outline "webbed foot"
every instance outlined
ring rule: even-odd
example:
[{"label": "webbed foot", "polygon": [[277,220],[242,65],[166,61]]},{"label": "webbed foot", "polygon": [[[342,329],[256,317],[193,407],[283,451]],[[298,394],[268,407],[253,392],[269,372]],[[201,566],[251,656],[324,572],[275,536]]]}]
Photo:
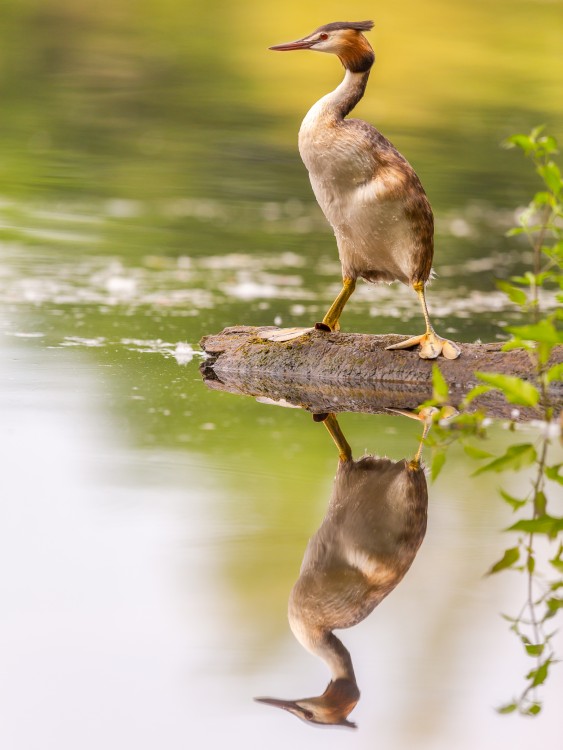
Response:
[{"label": "webbed foot", "polygon": [[404,341],[385,347],[389,350],[407,349],[415,346],[420,345],[419,356],[424,359],[436,359],[440,354],[448,359],[455,359],[460,356],[461,350],[458,345],[451,341],[438,336],[434,331],[430,331],[422,335],[410,338]]}]

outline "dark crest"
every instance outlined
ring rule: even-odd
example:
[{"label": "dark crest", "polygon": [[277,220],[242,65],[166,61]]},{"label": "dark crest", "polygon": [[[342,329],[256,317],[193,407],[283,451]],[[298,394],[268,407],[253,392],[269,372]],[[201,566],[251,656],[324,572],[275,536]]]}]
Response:
[{"label": "dark crest", "polygon": [[314,33],[322,32],[326,31],[327,32],[338,30],[352,29],[360,32],[363,31],[369,31],[374,27],[374,22],[370,20],[358,22],[335,22],[324,25],[318,28]]}]

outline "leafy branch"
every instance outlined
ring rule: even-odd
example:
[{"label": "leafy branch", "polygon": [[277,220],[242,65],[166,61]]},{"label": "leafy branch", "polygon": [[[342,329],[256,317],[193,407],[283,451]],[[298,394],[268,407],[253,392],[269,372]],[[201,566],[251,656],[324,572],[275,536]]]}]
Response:
[{"label": "leafy branch", "polygon": [[[533,381],[505,374],[480,372],[474,373],[481,382],[465,397],[458,411],[449,406],[448,386],[436,364],[433,371],[433,399],[422,406],[436,406],[433,432],[425,440],[432,450],[431,470],[432,480],[436,479],[445,463],[447,450],[452,443],[460,444],[469,457],[483,463],[473,474],[516,472],[533,468],[532,480],[526,493],[517,498],[500,487],[499,496],[521,517],[505,531],[518,534],[517,539],[488,570],[488,576],[509,570],[522,572],[526,578],[526,592],[524,604],[516,616],[503,615],[534,664],[525,674],[525,686],[520,695],[497,710],[504,714],[515,712],[531,716],[539,714],[543,707],[537,691],[548,678],[552,666],[557,660],[552,645],[553,632],[548,630],[552,620],[563,607],[563,518],[549,514],[549,495],[555,485],[563,485],[563,463],[550,465],[548,459],[550,446],[562,433],[550,397],[550,384],[563,378],[563,365],[549,363],[554,347],[563,343],[562,310],[548,311],[543,303],[544,291],[554,289],[558,303],[563,301],[563,182],[560,169],[552,158],[558,152],[556,140],[538,127],[528,135],[513,135],[504,145],[519,148],[531,159],[542,184],[527,207],[518,214],[518,226],[508,231],[509,236],[524,235],[533,252],[533,270],[506,280],[498,280],[497,285],[521,311],[529,322],[508,329],[511,336],[502,349],[523,349],[529,354],[532,366]],[[483,449],[476,441],[482,442],[492,421],[482,408],[475,409],[473,402],[491,389],[499,390],[518,413],[517,407],[535,408],[542,416],[535,422],[539,430],[536,441],[511,444],[500,457]],[[540,565],[538,539],[554,550],[546,561],[547,567]],[[517,424],[512,420],[507,426],[514,431]]]},{"label": "leafy branch", "polygon": [[[511,136],[503,143],[506,148],[519,148],[533,161],[536,172],[543,182],[542,190],[537,191],[529,204],[518,216],[518,226],[509,230],[506,236],[525,235],[533,251],[533,272],[528,272],[522,277],[512,277],[511,282],[499,281],[498,286],[514,302],[532,313],[533,321],[537,322],[540,312],[540,291],[544,283],[554,270],[559,270],[563,259],[563,244],[561,240],[561,221],[563,214],[561,203],[562,182],[560,169],[552,157],[558,153],[557,142],[553,136],[543,134],[544,126],[540,126],[533,129],[529,135],[519,134]],[[558,241],[549,243],[554,238]]]}]

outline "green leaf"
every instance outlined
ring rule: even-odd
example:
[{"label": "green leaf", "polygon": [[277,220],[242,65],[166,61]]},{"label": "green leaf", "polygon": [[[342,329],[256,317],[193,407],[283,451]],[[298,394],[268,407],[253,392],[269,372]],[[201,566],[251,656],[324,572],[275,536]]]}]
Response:
[{"label": "green leaf", "polygon": [[546,135],[538,139],[538,144],[540,144],[546,154],[553,154],[558,153],[558,146],[557,141],[554,137],[550,135]]},{"label": "green leaf", "polygon": [[504,292],[508,296],[510,300],[518,305],[523,306],[527,303],[528,299],[525,291],[511,284],[507,281],[499,280],[496,283],[497,288]]},{"label": "green leaf", "polygon": [[563,573],[563,561],[562,557],[563,549],[563,544],[561,544],[557,553],[553,558],[548,561],[558,571]]},{"label": "green leaf", "polygon": [[563,476],[560,472],[562,466],[563,468],[563,464],[558,464],[550,467],[545,467],[545,474],[548,479],[556,482],[563,485]]},{"label": "green leaf", "polygon": [[433,396],[434,400],[439,403],[443,403],[447,401],[449,390],[448,386],[437,364],[433,364],[432,374]]},{"label": "green leaf", "polygon": [[562,186],[561,173],[557,165],[552,160],[545,165],[538,167],[537,171],[540,175],[549,189],[556,197],[560,194]]},{"label": "green leaf", "polygon": [[510,327],[508,330],[520,339],[536,342],[537,345],[535,349],[538,359],[541,364],[545,364],[549,359],[553,346],[563,343],[563,331],[557,329],[553,323],[552,319],[542,319],[537,324],[517,327]]},{"label": "green leaf", "polygon": [[542,124],[537,126],[533,128],[530,134],[530,139],[534,145],[537,140],[539,135],[543,132],[545,128],[545,124]]},{"label": "green leaf", "polygon": [[509,332],[523,340],[546,343],[553,345],[563,343],[563,332],[557,330],[551,321],[543,319],[536,324],[508,328]]},{"label": "green leaf", "polygon": [[496,711],[500,714],[508,714],[513,712],[517,710],[517,706],[518,707],[516,703],[512,703],[496,708]]},{"label": "green leaf", "polygon": [[514,376],[490,373],[486,373],[476,372],[475,375],[481,380],[502,391],[507,401],[514,404],[526,406],[536,406],[539,400],[540,395],[538,389],[534,386],[526,381]]},{"label": "green leaf", "polygon": [[502,144],[505,148],[512,148],[517,147],[523,150],[527,154],[533,150],[535,144],[529,136],[522,134],[516,134],[504,140]]},{"label": "green leaf", "polygon": [[548,383],[550,383],[556,380],[563,380],[563,362],[558,364],[554,365],[547,371],[546,375],[546,379]]},{"label": "green leaf", "polygon": [[552,206],[555,202],[553,195],[549,192],[545,191],[540,191],[535,194],[533,199],[533,203],[537,206]]},{"label": "green leaf", "polygon": [[439,475],[445,463],[446,459],[446,455],[445,451],[441,450],[436,450],[433,454],[431,466],[431,477],[432,481],[435,481]]},{"label": "green leaf", "polygon": [[537,516],[544,516],[546,512],[547,499],[543,491],[539,490],[536,494],[534,498],[534,514]]},{"label": "green leaf", "polygon": [[474,399],[492,390],[492,386],[484,385],[485,384],[473,387],[466,395],[463,400],[465,405],[469,405]]},{"label": "green leaf", "polygon": [[529,443],[512,445],[508,448],[504,455],[481,467],[474,473],[474,476],[490,471],[499,473],[508,470],[516,471],[534,463],[537,458],[537,453],[533,445]]},{"label": "green leaf", "polygon": [[549,667],[551,663],[551,659],[547,659],[538,669],[532,670],[526,675],[526,679],[532,680],[531,687],[536,687],[544,683],[548,675]]},{"label": "green leaf", "polygon": [[480,460],[494,457],[493,454],[471,445],[464,445],[463,448],[465,453],[469,456],[474,459]]},{"label": "green leaf", "polygon": [[563,518],[555,517],[546,514],[546,515],[531,519],[522,519],[517,522],[508,528],[507,531],[520,531],[528,533],[544,534],[551,538],[555,538],[559,532],[563,530]]},{"label": "green leaf", "polygon": [[545,648],[544,642],[539,644],[526,644],[525,647],[527,654],[531,656],[538,656],[542,654]]},{"label": "green leaf", "polygon": [[500,488],[499,492],[501,496],[513,509],[513,510],[517,510],[525,505],[527,501],[518,499],[512,496]]},{"label": "green leaf", "polygon": [[542,709],[542,705],[538,703],[534,703],[527,709],[526,713],[530,715],[536,715],[540,713]]},{"label": "green leaf", "polygon": [[539,516],[545,516],[545,510],[547,506],[547,498],[545,495],[545,493],[538,489],[534,498],[534,515]]},{"label": "green leaf", "polygon": [[523,349],[527,351],[534,352],[534,345],[518,339],[513,339],[508,341],[502,345],[502,351],[510,351],[516,349]]},{"label": "green leaf", "polygon": [[534,275],[529,273],[524,276],[514,276],[510,277],[510,280],[516,283],[527,286],[531,286],[534,282]]},{"label": "green leaf", "polygon": [[549,599],[546,603],[548,610],[547,618],[552,617],[558,612],[558,610],[563,608],[563,600],[555,597]]},{"label": "green leaf", "polygon": [[541,224],[531,222],[538,222],[539,220],[537,216],[537,209],[531,202],[529,205],[518,213],[516,217],[519,225],[526,229],[526,233],[532,233],[541,230]]},{"label": "green leaf", "polygon": [[505,236],[508,237],[519,235],[525,233],[526,231],[527,230],[522,227],[513,227],[505,233]]},{"label": "green leaf", "polygon": [[548,257],[559,263],[563,262],[563,240],[557,242],[551,246],[546,245],[541,248],[542,252]]},{"label": "green leaf", "polygon": [[519,623],[519,618],[514,618],[516,617],[511,616],[501,613],[501,617],[507,621],[515,624],[515,626],[518,621]]},{"label": "green leaf", "polygon": [[504,569],[509,568],[516,562],[517,562],[520,556],[520,552],[519,547],[516,547],[505,550],[503,557],[488,570],[487,575],[491,575]]}]

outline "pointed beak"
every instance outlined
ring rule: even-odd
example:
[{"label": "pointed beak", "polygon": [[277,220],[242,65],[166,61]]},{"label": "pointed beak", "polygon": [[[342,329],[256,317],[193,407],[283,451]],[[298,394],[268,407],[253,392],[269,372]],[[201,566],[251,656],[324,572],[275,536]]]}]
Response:
[{"label": "pointed beak", "polygon": [[295,41],[281,44],[269,47],[270,50],[279,51],[288,51],[306,49],[310,48],[315,42],[310,40],[304,39]]},{"label": "pointed beak", "polygon": [[307,716],[304,710],[297,701],[277,699],[273,698],[254,698],[255,701],[283,709],[290,712],[307,723],[318,725],[328,725],[343,726],[351,728],[357,728],[356,724],[349,721],[345,718],[338,719],[337,716],[334,720],[327,716],[327,720],[323,722],[322,718],[315,718]]},{"label": "pointed beak", "polygon": [[287,710],[298,708],[298,707],[295,701],[278,699],[272,698],[254,698],[255,701]]}]

